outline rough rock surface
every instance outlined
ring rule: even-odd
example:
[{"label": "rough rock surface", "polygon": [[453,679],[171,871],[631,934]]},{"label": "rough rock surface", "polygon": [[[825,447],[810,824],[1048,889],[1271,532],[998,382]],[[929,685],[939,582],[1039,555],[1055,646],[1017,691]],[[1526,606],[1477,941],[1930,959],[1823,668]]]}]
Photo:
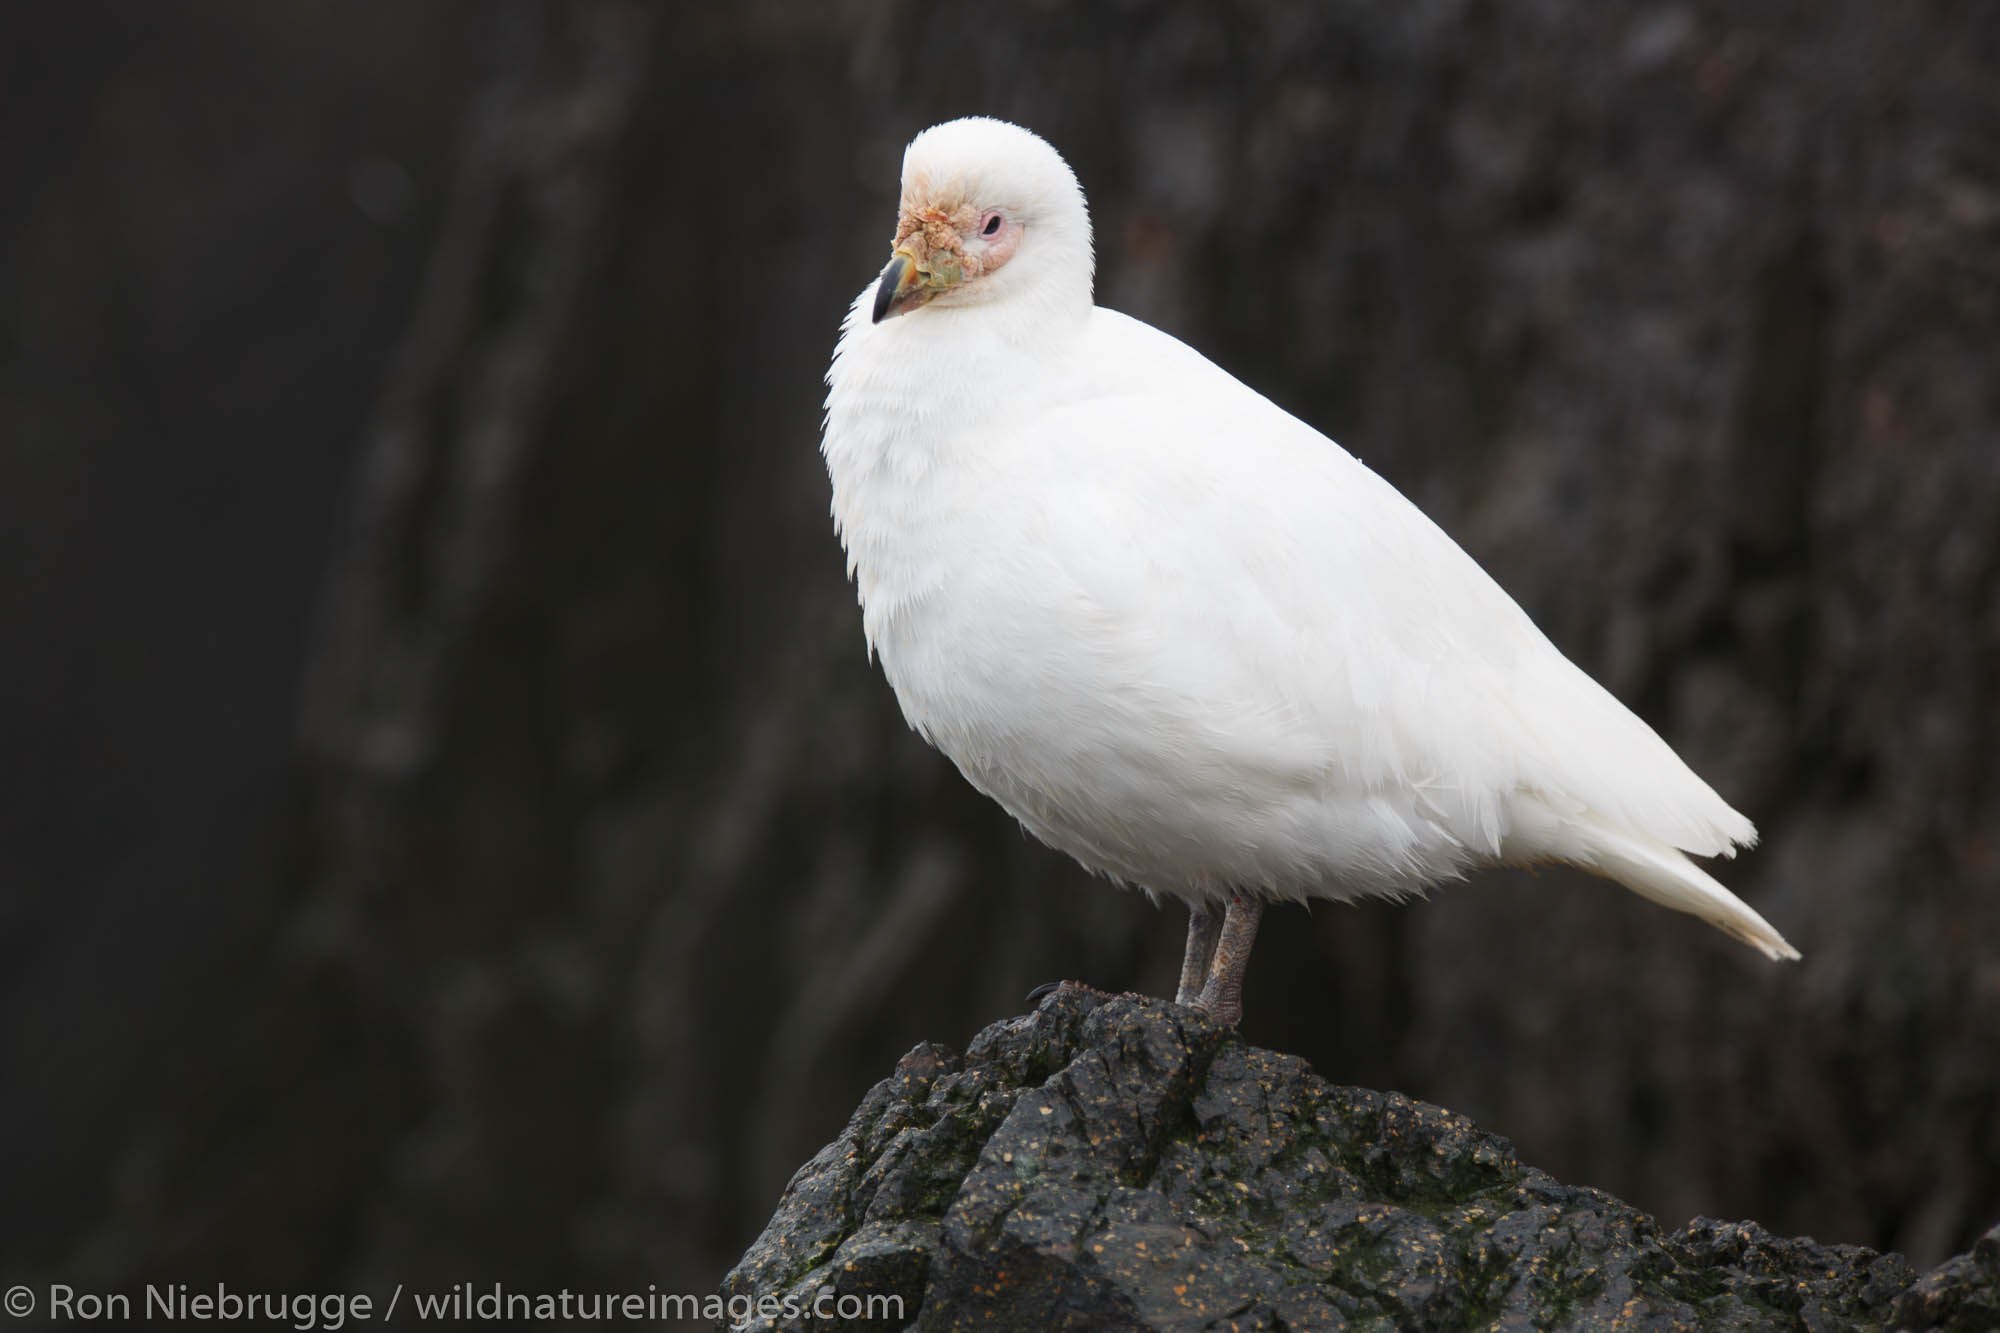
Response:
[{"label": "rough rock surface", "polygon": [[[1922,1279],[1900,1255],[1773,1236],[1757,1225],[1698,1219],[1675,1233],[1603,1191],[1565,1184],[1517,1160],[1512,1144],[1443,1109],[1395,1094],[1329,1085],[1300,1059],[1248,1046],[1190,1011],[1161,1001],[1062,987],[1030,1015],[988,1026],[961,1057],[934,1043],[916,1047],[866,1097],[843,1133],[795,1175],[769,1225],[726,1280],[727,1297],[809,1310],[817,1293],[901,1295],[902,1315],[879,1328],[1068,1330],[1441,1329],[1992,1329],[2000,1326],[2000,1230]],[[809,1315],[778,1312],[754,1327],[812,1328]]]}]

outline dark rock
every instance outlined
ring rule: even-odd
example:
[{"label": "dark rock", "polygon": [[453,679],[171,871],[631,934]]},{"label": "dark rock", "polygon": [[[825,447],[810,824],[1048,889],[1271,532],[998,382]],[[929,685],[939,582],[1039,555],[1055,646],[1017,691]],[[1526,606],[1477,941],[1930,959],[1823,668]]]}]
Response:
[{"label": "dark rock", "polygon": [[1894,1305],[1894,1320],[1896,1328],[1945,1329],[1958,1333],[1987,1333],[2000,1328],[2000,1224],[1983,1235],[1970,1252],[1951,1259],[1917,1281]]},{"label": "dark rock", "polygon": [[1480,1329],[2000,1329],[2000,1231],[1923,1278],[1899,1255],[1774,1236],[1755,1224],[1698,1219],[1674,1234],[1604,1191],[1564,1184],[1517,1160],[1512,1144],[1443,1109],[1398,1095],[1330,1085],[1299,1059],[1248,1046],[1192,1011],[1156,1000],[1062,988],[1030,1014],[987,1027],[961,1059],[934,1043],[918,1047],[869,1093],[843,1133],[794,1176],[769,1224],[724,1283],[738,1312],[763,1304],[754,1328],[819,1328],[812,1308],[865,1314],[841,1327],[922,1330]]}]

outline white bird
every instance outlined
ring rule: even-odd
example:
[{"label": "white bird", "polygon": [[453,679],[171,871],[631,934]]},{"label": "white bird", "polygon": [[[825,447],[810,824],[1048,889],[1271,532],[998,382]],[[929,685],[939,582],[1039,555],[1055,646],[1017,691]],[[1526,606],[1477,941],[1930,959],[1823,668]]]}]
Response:
[{"label": "white bird", "polygon": [[993,119],[965,118],[927,129],[907,146],[892,259],[847,315],[829,374],[823,441],[835,522],[861,602],[866,637],[912,726],[1039,839],[1108,877],[1186,901],[1191,925],[1177,998],[1232,1026],[1240,1016],[1242,975],[1266,900],[1404,898],[1483,866],[1570,862],[1707,922],[1775,959],[1799,956],[1774,928],[1691,861],[1753,844],[1756,829],[1688,768],[1657,734],[1555,648],[1516,603],[1426,515],[1349,453],[1166,333],[1094,303],[1091,229],[1083,192],[1063,158],[1032,132]]}]

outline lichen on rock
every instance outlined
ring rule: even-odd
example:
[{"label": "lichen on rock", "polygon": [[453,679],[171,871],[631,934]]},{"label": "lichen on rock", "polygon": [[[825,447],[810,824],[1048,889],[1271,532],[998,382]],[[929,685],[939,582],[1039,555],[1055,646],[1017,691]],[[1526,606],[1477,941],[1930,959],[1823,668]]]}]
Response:
[{"label": "lichen on rock", "polygon": [[[901,1318],[842,1328],[1035,1330],[1604,1329],[1993,1329],[2000,1326],[2000,1229],[1923,1279],[1899,1256],[1773,1236],[1754,1224],[1697,1220],[1675,1233],[1602,1191],[1564,1184],[1519,1161],[1510,1143],[1443,1109],[1396,1094],[1331,1085],[1298,1059],[1248,1046],[1193,1011],[1161,1001],[1062,987],[1030,1014],[985,1028],[961,1058],[935,1043],[917,1047],[864,1100],[841,1135],[796,1173],[766,1229],[725,1281],[727,1297],[777,1299],[809,1312],[816,1294],[900,1296]],[[813,1328],[810,1313],[752,1324],[752,1328]]]}]

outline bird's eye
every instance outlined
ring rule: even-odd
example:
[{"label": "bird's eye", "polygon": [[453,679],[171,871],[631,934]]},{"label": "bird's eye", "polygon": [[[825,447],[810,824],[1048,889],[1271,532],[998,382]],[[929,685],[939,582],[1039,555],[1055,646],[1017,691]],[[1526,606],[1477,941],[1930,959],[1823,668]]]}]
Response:
[{"label": "bird's eye", "polygon": [[991,213],[986,219],[981,229],[981,235],[990,237],[997,234],[1003,225],[1003,220],[1001,215],[997,213]]}]

